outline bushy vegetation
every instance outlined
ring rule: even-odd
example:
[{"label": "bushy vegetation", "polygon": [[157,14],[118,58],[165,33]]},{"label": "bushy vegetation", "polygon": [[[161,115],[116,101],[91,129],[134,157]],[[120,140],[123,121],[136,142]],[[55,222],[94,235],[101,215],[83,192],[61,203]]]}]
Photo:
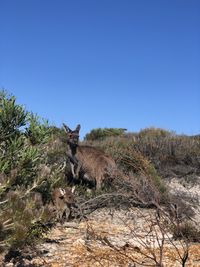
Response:
[{"label": "bushy vegetation", "polygon": [[165,192],[165,188],[161,178],[158,174],[152,163],[138,150],[134,148],[135,143],[135,139],[130,136],[128,137],[128,139],[126,135],[119,137],[111,137],[101,141],[97,140],[92,142],[83,142],[97,147],[103,150],[108,154],[112,156],[115,160],[122,173],[128,177],[134,182],[133,180],[138,183],[138,181],[142,183],[144,182],[144,178],[155,193],[156,193],[157,189],[161,194]]},{"label": "bushy vegetation", "polygon": [[142,130],[137,136],[134,148],[139,151],[153,163],[155,167],[158,171],[163,177],[170,177],[174,176],[181,177],[191,175],[191,173],[199,174],[200,172],[199,165],[200,167],[200,140],[199,136],[193,136],[177,135],[173,132],[170,132],[165,130],[152,128]]},{"label": "bushy vegetation", "polygon": [[[164,178],[182,177],[185,183],[192,185],[198,181],[197,176],[200,170],[200,140],[198,136],[192,137],[179,135],[162,129],[152,128],[148,128],[133,134],[130,133],[115,137],[108,137],[103,140],[84,141],[84,144],[88,144],[99,148],[105,151],[114,158],[122,172],[126,177],[126,181],[120,181],[120,192],[125,188],[132,194],[121,195],[116,201],[119,205],[120,201],[125,204],[127,198],[129,203],[143,204],[146,206],[151,203],[158,205],[164,205],[167,213],[172,214],[172,221],[176,216],[176,223],[173,230],[174,234],[178,232],[180,237],[188,239],[194,240],[194,234],[200,232],[195,228],[194,224],[188,224],[187,220],[193,217],[196,205],[194,198],[192,201],[188,200],[186,195],[171,195],[164,183]],[[190,225],[190,229],[185,229],[183,225]],[[176,211],[172,209],[176,206]],[[126,182],[128,180],[128,187]]]},{"label": "bushy vegetation", "polygon": [[26,111],[23,106],[17,104],[14,96],[8,96],[5,92],[1,92],[0,101],[0,244],[1,248],[20,246],[30,241],[30,237],[37,236],[41,234],[43,228],[41,227],[48,223],[52,213],[47,206],[43,205],[49,201],[51,189],[58,180],[64,179],[61,171],[63,162],[49,165],[48,163],[49,143],[56,141],[53,132],[54,128],[50,127],[47,121],[42,120],[37,116]]},{"label": "bushy vegetation", "polygon": [[[194,136],[178,135],[173,132],[158,128],[152,128],[147,128],[142,130],[138,133],[124,133],[118,136],[114,136],[105,138],[103,140],[98,138],[90,139],[85,138],[86,142],[89,144],[101,147],[106,150],[110,153],[118,160],[119,154],[113,151],[114,147],[120,147],[122,154],[128,150],[135,154],[137,159],[139,154],[151,163],[157,171],[159,175],[165,178],[176,177],[184,177],[186,180],[187,178],[195,180],[190,176],[193,174],[200,174],[200,136],[198,135]],[[140,162],[139,164],[140,168],[141,168]]]},{"label": "bushy vegetation", "polygon": [[101,140],[105,139],[107,137],[115,136],[119,136],[123,135],[126,130],[127,129],[121,128],[99,128],[91,130],[91,132],[87,134],[86,135],[84,139],[88,141]]},{"label": "bushy vegetation", "polygon": [[[50,125],[47,121],[28,111],[21,105],[17,104],[15,97],[9,95],[2,91],[0,95],[0,251],[9,247],[18,248],[31,243],[43,234],[51,223],[56,219],[49,204],[53,187],[66,185],[66,176],[70,174],[70,167],[66,159],[67,145],[65,139],[65,134],[63,130]],[[138,133],[125,133],[126,129],[118,128],[93,129],[86,135],[83,144],[91,145],[101,149],[114,158],[119,169],[118,173],[110,173],[111,186],[109,190],[105,189],[92,195],[88,195],[84,190],[77,190],[77,196],[80,201],[80,210],[84,215],[84,209],[88,211],[103,207],[129,207],[134,205],[145,207],[153,206],[160,209],[162,204],[166,205],[163,214],[172,212],[171,204],[179,208],[178,221],[183,219],[183,213],[187,210],[188,216],[193,216],[191,207],[189,207],[181,200],[174,201],[168,193],[162,177],[184,176],[186,182],[190,182],[191,174],[200,174],[200,140],[199,136],[192,137],[180,136],[166,130],[154,128],[149,128],[142,130]],[[175,238],[183,237],[192,236],[191,240],[195,240],[195,233],[200,233],[185,221],[183,225],[174,225]]]}]

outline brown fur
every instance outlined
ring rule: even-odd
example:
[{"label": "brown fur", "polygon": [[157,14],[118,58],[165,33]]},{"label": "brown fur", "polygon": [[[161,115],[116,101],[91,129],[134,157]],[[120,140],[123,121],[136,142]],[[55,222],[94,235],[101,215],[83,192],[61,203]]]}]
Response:
[{"label": "brown fur", "polygon": [[71,212],[71,208],[72,204],[74,204],[75,201],[74,196],[70,189],[68,187],[66,188],[55,188],[52,193],[52,200],[54,205],[56,209],[57,217],[57,221],[58,219],[61,223],[63,221],[63,217],[65,216],[67,220],[69,217]]},{"label": "brown fur", "polygon": [[83,173],[83,177],[90,180],[95,180],[96,184],[96,189],[100,189],[106,176],[114,170],[116,170],[116,165],[113,159],[102,151],[98,149],[91,146],[86,146],[78,144],[80,126],[79,124],[73,132],[68,126],[64,125],[67,135],[67,141],[69,149],[69,155],[72,159],[71,165],[72,171],[74,178],[80,178],[80,174]]},{"label": "brown fur", "polygon": [[96,182],[96,189],[100,189],[105,178],[107,174],[112,172],[115,168],[116,170],[116,165],[113,159],[104,153],[104,152],[93,147],[85,146],[78,146],[77,148],[76,157],[78,161],[79,167],[78,165],[79,170],[82,170],[90,179],[94,179]]}]

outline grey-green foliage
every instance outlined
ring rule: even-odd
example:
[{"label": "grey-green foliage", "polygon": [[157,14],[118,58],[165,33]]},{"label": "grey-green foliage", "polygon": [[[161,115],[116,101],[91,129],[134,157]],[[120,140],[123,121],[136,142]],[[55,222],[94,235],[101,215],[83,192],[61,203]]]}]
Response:
[{"label": "grey-green foliage", "polygon": [[48,140],[52,131],[52,128],[49,126],[48,121],[43,119],[41,123],[41,119],[36,115],[32,113],[29,113],[27,117],[28,125],[28,126],[25,133],[32,145],[40,144],[42,143],[46,143]]},{"label": "grey-green foliage", "polygon": [[47,184],[49,188],[48,182],[46,182],[47,174],[42,173],[42,166],[45,170],[44,144],[49,140],[51,133],[51,129],[46,121],[42,121],[39,117],[27,112],[24,107],[16,103],[16,100],[14,96],[9,96],[4,92],[0,92],[0,248],[2,243],[4,247],[9,244],[23,244],[29,234],[30,230],[35,222],[42,219],[43,213],[42,209],[37,212],[35,205],[31,199],[30,194],[33,190],[36,191],[46,190]]},{"label": "grey-green foliage", "polygon": [[[11,96],[10,97],[5,94],[1,93],[0,104],[0,172],[7,175],[6,184],[11,187],[14,184],[19,184],[27,185],[32,183],[35,176],[40,154],[37,148],[33,147],[29,145],[28,141],[23,132],[23,128],[27,125],[28,117],[28,112],[26,112],[23,106],[16,104],[15,97]],[[15,169],[15,175],[10,175],[14,173]]]},{"label": "grey-green foliage", "polygon": [[6,141],[6,153],[0,155],[0,171],[6,174],[8,178],[7,178],[6,182],[8,186],[17,185],[22,185],[26,186],[32,183],[36,173],[40,159],[40,154],[37,148],[29,146],[26,141],[24,136],[23,135],[15,137]]},{"label": "grey-green foliage", "polygon": [[107,137],[116,136],[120,136],[124,134],[126,130],[127,129],[121,128],[99,128],[91,130],[91,132],[87,134],[86,135],[84,139],[88,141],[102,140],[106,138]]},{"label": "grey-green foliage", "polygon": [[3,141],[8,138],[12,137],[18,133],[21,127],[25,126],[26,123],[27,113],[22,106],[16,104],[16,100],[14,96],[8,97],[2,96],[2,92],[0,95],[0,140]]}]

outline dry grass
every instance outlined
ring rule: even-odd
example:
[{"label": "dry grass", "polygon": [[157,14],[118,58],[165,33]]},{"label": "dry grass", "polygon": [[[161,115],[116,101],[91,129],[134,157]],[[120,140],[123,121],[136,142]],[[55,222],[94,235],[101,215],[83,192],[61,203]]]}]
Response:
[{"label": "dry grass", "polygon": [[[95,266],[99,267],[103,266],[114,267],[134,266],[137,262],[136,266],[155,266],[155,262],[151,259],[152,255],[152,248],[154,254],[158,259],[160,256],[160,248],[152,242],[151,244],[144,245],[141,241],[141,233],[140,236],[140,243],[136,242],[137,241],[130,229],[133,228],[134,223],[131,219],[131,215],[135,217],[135,221],[140,227],[143,233],[143,239],[145,240],[148,230],[147,216],[151,216],[154,214],[149,210],[144,210],[134,209],[129,212],[117,211],[113,214],[109,214],[108,211],[104,210],[97,212],[86,221],[81,223],[74,228],[68,228],[53,229],[51,233],[47,236],[59,243],[48,243],[48,247],[43,245],[42,249],[49,249],[50,251],[48,255],[35,259],[33,262],[42,264],[42,266],[61,267],[67,266],[80,267],[90,267]],[[163,251],[163,266],[171,266],[175,267],[181,266],[180,261],[180,255],[183,255],[185,248],[183,244],[178,241],[175,242],[176,247],[169,242],[166,241]],[[199,256],[200,244],[189,244],[189,257],[186,266],[200,266],[200,258]],[[144,218],[140,218],[142,211]]]},{"label": "dry grass", "polygon": [[[89,249],[84,246],[79,245],[75,247],[75,252],[79,255],[76,259],[77,262],[74,262],[72,266],[81,267],[79,266],[88,267],[96,266],[99,267],[105,266],[110,267],[117,267],[122,266],[120,267],[128,266],[131,262],[132,264],[137,263],[141,266],[155,266],[155,263],[151,261],[146,259],[145,255],[149,252],[146,250],[141,250],[136,247],[132,247],[124,248],[118,250],[114,250],[110,248],[101,248],[95,244]],[[177,260],[178,256],[177,251],[173,248],[168,247],[164,249],[164,255],[163,266],[170,267],[177,267],[181,266],[179,261]],[[187,263],[187,267],[200,267],[200,259],[199,255],[200,245],[191,245],[189,252],[190,256]],[[157,248],[154,252],[159,256],[159,251]],[[183,249],[179,251],[183,253]]]}]

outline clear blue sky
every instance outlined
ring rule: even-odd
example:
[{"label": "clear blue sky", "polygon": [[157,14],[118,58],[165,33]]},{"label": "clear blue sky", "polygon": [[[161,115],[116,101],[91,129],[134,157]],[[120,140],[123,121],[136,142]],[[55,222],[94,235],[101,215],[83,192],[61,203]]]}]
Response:
[{"label": "clear blue sky", "polygon": [[73,129],[79,122],[82,126],[82,136],[93,128],[102,127],[121,127],[126,128],[130,131],[138,131],[142,128],[153,126],[176,131],[177,133],[194,134],[200,133],[200,0],[194,0],[28,0],[0,0],[0,88],[4,88],[17,97],[18,103],[25,105],[27,109],[47,119],[52,123],[60,127],[63,121]]}]

